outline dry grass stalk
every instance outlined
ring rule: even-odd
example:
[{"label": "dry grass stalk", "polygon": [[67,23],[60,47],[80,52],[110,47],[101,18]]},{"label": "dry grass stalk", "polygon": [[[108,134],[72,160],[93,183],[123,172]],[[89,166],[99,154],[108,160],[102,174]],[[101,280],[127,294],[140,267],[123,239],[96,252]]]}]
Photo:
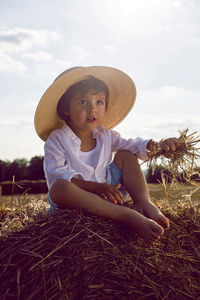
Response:
[{"label": "dry grass stalk", "polygon": [[13,207],[12,209],[7,206],[5,201],[4,201],[0,207],[0,238],[5,235],[10,233],[12,231],[19,231],[25,226],[33,222],[41,215],[42,215],[48,211],[49,206],[45,200],[44,202],[44,198],[46,198],[46,195],[41,195],[41,200],[34,200],[29,196],[29,198],[27,194],[25,190],[25,192],[17,197],[13,201]]},{"label": "dry grass stalk", "polygon": [[171,150],[171,151],[166,154],[162,149],[158,149],[150,154],[148,159],[147,164],[150,168],[150,165],[154,171],[159,159],[162,165],[168,169],[169,169],[172,174],[173,178],[180,177],[180,172],[183,172],[183,179],[192,184],[200,186],[200,183],[192,180],[192,176],[197,175],[200,179],[199,167],[198,162],[199,164],[200,152],[200,147],[197,147],[200,141],[200,136],[196,135],[198,132],[194,132],[188,135],[188,129],[183,130],[185,131],[179,132],[178,142],[178,146],[175,152]]},{"label": "dry grass stalk", "polygon": [[14,193],[15,179],[15,175],[13,175],[12,186],[12,190],[11,201],[11,205],[10,206],[12,210],[13,206]]}]

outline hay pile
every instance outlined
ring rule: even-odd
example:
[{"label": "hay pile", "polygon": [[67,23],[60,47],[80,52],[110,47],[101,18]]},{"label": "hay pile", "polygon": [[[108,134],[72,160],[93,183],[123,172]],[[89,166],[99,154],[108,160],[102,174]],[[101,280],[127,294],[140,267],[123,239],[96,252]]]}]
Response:
[{"label": "hay pile", "polygon": [[174,209],[172,214],[165,210],[166,215],[171,219],[171,229],[167,230],[161,240],[153,244],[147,244],[140,239],[129,229],[113,222],[102,218],[68,210],[60,212],[54,216],[46,213],[39,217],[32,223],[26,226],[20,231],[3,232],[0,244],[0,299],[104,299],[199,299],[200,291],[199,281],[200,275],[200,217],[198,209],[186,207],[181,210]]}]

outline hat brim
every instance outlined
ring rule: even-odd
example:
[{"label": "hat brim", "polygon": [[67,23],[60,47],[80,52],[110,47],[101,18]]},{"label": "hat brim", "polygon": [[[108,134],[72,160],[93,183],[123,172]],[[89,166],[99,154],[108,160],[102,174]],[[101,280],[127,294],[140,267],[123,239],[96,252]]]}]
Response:
[{"label": "hat brim", "polygon": [[62,127],[64,121],[59,118],[56,108],[59,100],[70,86],[80,81],[85,79],[90,75],[91,75],[105,82],[109,90],[109,101],[107,111],[106,109],[103,125],[108,129],[112,129],[122,121],[127,115],[129,113],[135,102],[136,96],[136,89],[133,80],[125,73],[117,69],[111,67],[97,66],[90,67],[85,67],[75,68],[71,71],[66,73],[58,78],[46,91],[43,95],[37,107],[34,120],[36,132],[42,140],[46,141],[50,133],[54,130]]}]

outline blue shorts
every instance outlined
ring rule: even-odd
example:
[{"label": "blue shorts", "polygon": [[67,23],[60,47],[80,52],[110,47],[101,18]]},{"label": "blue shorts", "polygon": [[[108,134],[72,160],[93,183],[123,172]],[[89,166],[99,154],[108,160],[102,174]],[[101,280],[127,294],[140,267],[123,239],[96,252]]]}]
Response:
[{"label": "blue shorts", "polygon": [[[114,162],[112,162],[109,166],[109,168],[111,176],[111,183],[112,185],[116,185],[120,183],[121,185],[122,181],[122,171],[116,166]],[[50,205],[50,212],[53,213],[57,212],[58,211],[63,208],[60,207],[55,203],[51,200],[49,193],[47,195],[47,199]],[[125,187],[122,185],[119,190],[120,190],[124,197],[124,200],[125,202],[128,196],[128,193]],[[110,201],[109,198],[108,201]]]}]

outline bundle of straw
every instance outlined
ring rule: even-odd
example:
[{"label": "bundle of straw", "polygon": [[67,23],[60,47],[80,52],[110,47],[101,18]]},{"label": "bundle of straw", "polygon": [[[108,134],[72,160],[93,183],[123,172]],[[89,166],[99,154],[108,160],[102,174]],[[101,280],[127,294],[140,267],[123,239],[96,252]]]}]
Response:
[{"label": "bundle of straw", "polygon": [[200,177],[199,169],[200,147],[196,147],[200,141],[200,136],[197,135],[197,132],[195,132],[188,134],[189,129],[188,128],[182,131],[179,131],[178,144],[176,151],[171,150],[167,153],[160,148],[157,149],[148,154],[147,167],[152,167],[153,171],[158,164],[159,159],[162,165],[168,169],[169,169],[173,177],[180,177],[180,172],[182,172],[185,180],[195,184],[196,183],[190,179],[195,174]]}]

